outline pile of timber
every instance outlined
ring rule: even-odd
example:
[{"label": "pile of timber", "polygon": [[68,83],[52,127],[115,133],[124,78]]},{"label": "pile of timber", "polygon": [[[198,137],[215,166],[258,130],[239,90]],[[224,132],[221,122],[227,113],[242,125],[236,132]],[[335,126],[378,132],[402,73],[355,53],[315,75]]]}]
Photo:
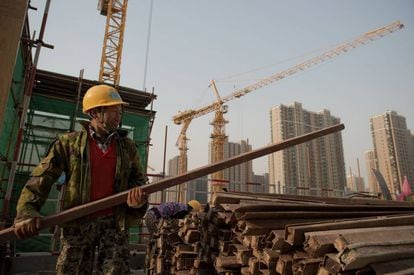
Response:
[{"label": "pile of timber", "polygon": [[376,274],[383,274],[389,271],[405,274],[414,274],[414,204],[406,202],[388,201],[354,198],[350,199],[328,198],[304,196],[238,193],[218,193],[213,203],[206,212],[193,214],[182,220],[161,227],[152,240],[152,244],[148,248],[148,274]]}]

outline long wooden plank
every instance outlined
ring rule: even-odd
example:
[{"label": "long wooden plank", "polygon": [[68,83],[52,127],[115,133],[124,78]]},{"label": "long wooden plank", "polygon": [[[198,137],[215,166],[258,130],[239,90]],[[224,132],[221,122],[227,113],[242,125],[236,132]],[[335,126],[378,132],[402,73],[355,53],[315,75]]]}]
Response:
[{"label": "long wooden plank", "polygon": [[[166,189],[171,187],[224,169],[252,160],[293,146],[333,133],[343,130],[345,128],[343,124],[339,124],[293,138],[238,155],[228,159],[224,160],[192,170],[177,176],[165,179],[158,182],[149,184],[142,187],[143,191],[149,194]],[[105,209],[113,207],[126,202],[128,190],[105,198],[82,205],[77,206],[59,213],[51,215],[42,219],[41,224],[41,229],[50,227],[77,219]],[[13,228],[8,228],[0,231],[0,243],[6,242],[15,238],[14,232]]]}]

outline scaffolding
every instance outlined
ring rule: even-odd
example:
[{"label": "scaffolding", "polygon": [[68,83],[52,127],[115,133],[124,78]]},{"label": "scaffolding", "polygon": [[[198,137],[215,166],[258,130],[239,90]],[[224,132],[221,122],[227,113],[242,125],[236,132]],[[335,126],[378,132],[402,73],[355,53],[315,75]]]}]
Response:
[{"label": "scaffolding", "polygon": [[[82,74],[78,77],[70,76],[44,70],[31,70],[33,63],[31,53],[34,43],[30,40],[28,23],[26,19],[16,62],[10,91],[8,97],[0,139],[0,203],[3,214],[3,226],[10,226],[15,216],[15,211],[17,200],[23,187],[27,181],[33,168],[38,164],[47,151],[48,147],[58,134],[80,129],[77,120],[88,119],[85,115],[81,113],[79,105],[87,89],[99,83],[96,81],[83,79]],[[152,110],[152,103],[156,98],[156,94],[120,86],[119,92],[124,101],[131,104],[125,108],[122,124],[122,128],[129,131],[129,137],[136,143],[141,159],[144,171],[146,171],[151,132],[156,112]],[[28,240],[16,242],[16,252],[43,251],[51,251],[54,234],[48,231],[42,231],[39,236]],[[59,179],[56,184],[56,188],[52,188],[47,201],[41,210],[41,214],[46,216],[54,213],[59,210]],[[9,206],[5,209],[5,197],[10,177],[13,177]],[[30,89],[30,103],[24,116],[22,106],[27,89]],[[21,117],[25,120],[21,138],[19,139],[19,127]],[[15,169],[11,169],[15,154],[15,148],[18,148],[18,156]],[[35,72],[33,84],[29,78],[32,71]],[[133,238],[138,238],[137,234],[132,233]]]}]

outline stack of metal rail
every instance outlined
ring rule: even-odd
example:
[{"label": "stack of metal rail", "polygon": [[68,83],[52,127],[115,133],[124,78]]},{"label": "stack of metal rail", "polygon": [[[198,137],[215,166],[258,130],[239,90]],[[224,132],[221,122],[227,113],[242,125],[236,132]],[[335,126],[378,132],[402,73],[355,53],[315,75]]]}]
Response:
[{"label": "stack of metal rail", "polygon": [[149,257],[153,259],[150,271],[154,274],[303,274],[360,274],[385,273],[390,270],[407,274],[414,273],[414,204],[406,202],[388,201],[355,198],[345,199],[304,196],[238,193],[219,193],[208,211],[187,217],[169,229],[161,228]]}]

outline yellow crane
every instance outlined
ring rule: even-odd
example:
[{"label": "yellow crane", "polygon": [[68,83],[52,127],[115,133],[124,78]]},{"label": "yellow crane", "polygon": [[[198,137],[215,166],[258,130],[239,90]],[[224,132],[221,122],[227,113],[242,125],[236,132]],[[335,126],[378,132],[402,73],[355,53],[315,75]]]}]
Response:
[{"label": "yellow crane", "polygon": [[102,53],[99,76],[99,81],[116,86],[119,86],[120,78],[120,70],[124,35],[126,16],[128,0],[99,0],[98,5],[98,9],[102,15],[106,16],[106,23],[104,39]]},{"label": "yellow crane", "polygon": [[[173,117],[174,123],[182,126],[176,145],[179,147],[179,174],[187,171],[187,153],[188,149],[187,144],[188,139],[186,133],[189,126],[192,120],[214,111],[215,111],[215,116],[212,123],[213,127],[212,140],[213,148],[213,161],[218,161],[223,160],[223,146],[226,135],[224,127],[227,122],[223,116],[227,111],[227,107],[224,103],[241,97],[251,92],[316,65],[340,55],[352,49],[382,37],[405,27],[399,20],[389,25],[364,33],[352,41],[342,43],[319,55],[281,72],[279,72],[243,88],[239,89],[224,97],[220,97],[214,81],[213,80],[211,86],[218,99],[210,104],[198,108],[181,111]],[[223,172],[213,173],[212,192],[221,191],[223,179]]]}]

